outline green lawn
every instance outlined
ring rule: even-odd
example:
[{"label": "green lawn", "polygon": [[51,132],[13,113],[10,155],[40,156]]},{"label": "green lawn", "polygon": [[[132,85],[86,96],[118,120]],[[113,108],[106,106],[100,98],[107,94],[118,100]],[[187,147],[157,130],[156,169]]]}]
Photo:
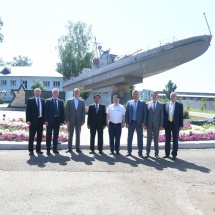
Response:
[{"label": "green lawn", "polygon": [[191,108],[190,109],[189,111],[194,112],[205,113],[214,114],[215,113],[215,109],[214,111],[210,110],[203,110],[203,111],[199,109],[195,109]]}]

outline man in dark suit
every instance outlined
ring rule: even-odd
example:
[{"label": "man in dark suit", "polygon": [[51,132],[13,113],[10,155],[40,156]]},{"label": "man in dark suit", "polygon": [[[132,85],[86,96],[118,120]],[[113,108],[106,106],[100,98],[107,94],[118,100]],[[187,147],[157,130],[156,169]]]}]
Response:
[{"label": "man in dark suit", "polygon": [[52,91],[52,98],[50,98],[46,100],[45,109],[45,123],[44,123],[46,126],[46,141],[47,155],[50,155],[51,144],[52,136],[52,131],[53,133],[53,152],[55,153],[59,153],[59,151],[57,149],[58,140],[60,125],[63,125],[64,121],[64,108],[63,101],[60,99],[58,99],[59,94],[59,90],[56,88],[55,87]]},{"label": "man in dark suit", "polygon": [[90,154],[94,153],[95,147],[95,138],[96,132],[97,130],[98,140],[98,148],[99,154],[103,154],[103,130],[106,126],[106,109],[105,105],[100,104],[100,99],[101,99],[100,95],[94,95],[94,102],[96,103],[89,105],[88,116],[87,125],[90,130],[91,137],[90,138],[90,150],[91,150]]},{"label": "man in dark suit", "polygon": [[29,140],[28,145],[29,155],[34,155],[34,148],[33,146],[35,134],[37,133],[37,139],[36,152],[42,154],[41,147],[42,137],[43,129],[44,117],[45,103],[44,99],[40,98],[41,92],[42,91],[38,88],[37,87],[34,91],[34,97],[28,99],[26,109],[26,122],[29,126]]},{"label": "man in dark suit", "polygon": [[153,134],[154,138],[154,142],[155,156],[158,160],[159,158],[159,149],[158,142],[159,132],[163,127],[164,117],[164,113],[163,104],[158,101],[158,92],[152,92],[151,94],[152,100],[148,102],[147,103],[147,140],[146,153],[145,158],[148,158],[150,153],[151,148],[152,136]]},{"label": "man in dark suit", "polygon": [[83,100],[81,99],[80,98],[80,89],[76,88],[73,91],[74,97],[70,99],[67,101],[66,110],[66,120],[68,128],[69,133],[68,142],[68,150],[65,152],[71,152],[72,150],[72,143],[74,130],[75,128],[76,134],[76,152],[81,153],[80,146],[80,140],[81,126],[83,126],[85,122],[85,105]]},{"label": "man in dark suit", "polygon": [[131,156],[132,148],[132,143],[134,131],[136,130],[137,134],[138,146],[138,156],[142,158],[143,158],[142,152],[143,148],[143,129],[146,125],[147,115],[147,107],[145,102],[139,100],[139,92],[136,90],[135,89],[132,93],[133,100],[128,101],[127,104],[125,118],[126,122],[126,126],[128,129],[127,149],[128,152],[126,156]]},{"label": "man in dark suit", "polygon": [[177,155],[178,147],[178,142],[179,132],[183,127],[183,104],[180,103],[176,101],[177,96],[178,95],[174,92],[170,94],[170,99],[171,101],[166,103],[164,107],[164,119],[165,137],[166,137],[165,144],[165,156],[162,158],[168,158],[170,154],[170,150],[171,134],[172,132],[173,142],[173,148],[172,152],[173,160],[175,160]]}]

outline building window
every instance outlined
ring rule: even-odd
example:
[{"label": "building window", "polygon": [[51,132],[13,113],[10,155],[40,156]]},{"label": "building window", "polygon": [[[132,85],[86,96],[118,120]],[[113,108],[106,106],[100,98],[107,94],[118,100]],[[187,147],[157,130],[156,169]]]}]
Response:
[{"label": "building window", "polygon": [[50,85],[50,81],[43,81],[44,86],[49,87]]},{"label": "building window", "polygon": [[7,80],[1,80],[1,85],[3,86],[7,85]]},{"label": "building window", "polygon": [[16,80],[11,80],[10,83],[11,86],[16,86]]},{"label": "building window", "polygon": [[60,81],[53,81],[53,87],[60,87]]},{"label": "building window", "polygon": [[23,86],[24,84],[25,89],[27,89],[27,81],[22,81]]}]

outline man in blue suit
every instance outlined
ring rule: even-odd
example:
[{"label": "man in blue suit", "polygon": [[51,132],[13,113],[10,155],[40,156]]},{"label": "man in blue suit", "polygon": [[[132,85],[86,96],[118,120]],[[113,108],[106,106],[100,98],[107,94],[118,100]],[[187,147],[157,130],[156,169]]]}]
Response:
[{"label": "man in blue suit", "polygon": [[170,99],[171,101],[166,103],[164,107],[164,119],[165,137],[166,137],[165,144],[165,156],[162,158],[168,158],[170,154],[170,150],[171,134],[172,132],[173,142],[173,148],[172,152],[173,160],[177,160],[176,159],[178,148],[178,142],[179,132],[183,127],[183,104],[180,103],[176,101],[177,96],[178,95],[174,92],[170,94]]},{"label": "man in blue suit", "polygon": [[46,141],[47,155],[50,155],[51,144],[52,136],[52,131],[53,133],[53,152],[55,153],[59,153],[59,151],[57,149],[58,140],[60,125],[63,125],[64,121],[64,108],[63,101],[59,99],[58,98],[59,94],[59,90],[56,88],[55,87],[52,91],[52,98],[50,98],[46,100],[45,109],[45,123],[44,123],[46,126]]},{"label": "man in blue suit", "polygon": [[128,152],[126,156],[131,156],[132,150],[132,143],[134,131],[136,130],[137,134],[138,146],[138,156],[142,158],[143,158],[142,152],[143,148],[143,129],[146,125],[147,119],[147,107],[145,102],[139,100],[139,92],[136,90],[135,89],[132,93],[133,100],[128,101],[127,103],[126,112],[125,116],[126,126],[128,129],[127,149]]}]

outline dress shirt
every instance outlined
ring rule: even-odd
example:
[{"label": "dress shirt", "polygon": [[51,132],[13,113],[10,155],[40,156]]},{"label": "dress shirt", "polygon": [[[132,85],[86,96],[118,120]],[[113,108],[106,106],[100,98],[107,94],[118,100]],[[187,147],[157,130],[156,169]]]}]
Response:
[{"label": "dress shirt", "polygon": [[75,108],[77,111],[78,107],[78,100],[80,100],[74,97]]},{"label": "dress shirt", "polygon": [[121,123],[122,123],[123,119],[123,117],[125,114],[125,110],[124,106],[120,105],[122,104],[114,105],[116,104],[112,104],[108,106],[106,112],[109,116],[109,121],[116,124]]}]

